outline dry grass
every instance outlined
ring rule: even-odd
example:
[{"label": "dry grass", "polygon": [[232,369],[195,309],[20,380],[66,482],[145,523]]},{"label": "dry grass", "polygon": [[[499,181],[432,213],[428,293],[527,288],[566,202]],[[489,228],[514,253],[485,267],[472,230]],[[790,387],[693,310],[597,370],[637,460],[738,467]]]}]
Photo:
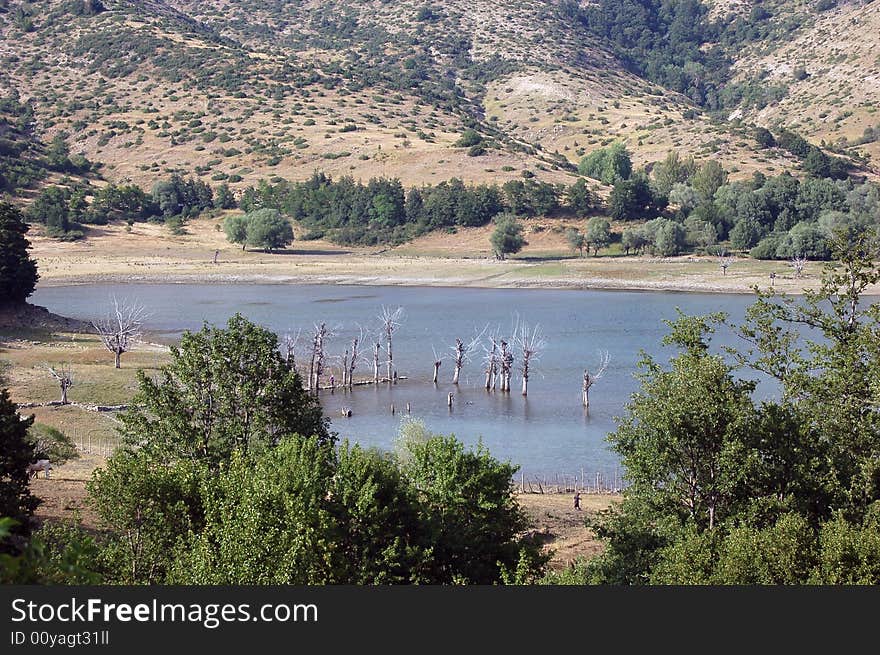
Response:
[{"label": "dry grass", "polygon": [[589,558],[602,552],[602,546],[593,533],[585,524],[585,517],[593,516],[619,502],[620,495],[598,494],[581,494],[581,510],[575,510],[573,506],[573,498],[571,494],[552,494],[520,493],[515,497],[528,516],[532,527],[543,540],[545,549],[553,554],[549,566],[555,570],[563,569],[579,558]]},{"label": "dry grass", "polygon": [[[455,234],[434,233],[397,248],[344,248],[322,241],[295,241],[290,251],[274,254],[246,251],[227,242],[216,228],[221,219],[200,219],[187,224],[188,235],[174,237],[165,226],[138,223],[129,233],[121,226],[108,226],[89,231],[88,239],[76,242],[62,242],[36,235],[32,239],[43,286],[97,282],[205,282],[316,283],[386,285],[634,289],[750,293],[754,285],[767,288],[771,271],[776,274],[775,286],[779,291],[796,292],[819,283],[820,263],[810,263],[802,279],[795,278],[787,263],[737,258],[723,277],[714,257],[686,256],[666,258],[625,256],[613,250],[601,253],[599,257],[580,257],[571,252],[564,239],[564,228],[579,222],[553,219],[531,219],[524,222],[528,244],[521,253],[505,261],[494,260],[489,250],[490,227],[458,229]],[[212,264],[214,250],[220,250],[218,264]]]}]

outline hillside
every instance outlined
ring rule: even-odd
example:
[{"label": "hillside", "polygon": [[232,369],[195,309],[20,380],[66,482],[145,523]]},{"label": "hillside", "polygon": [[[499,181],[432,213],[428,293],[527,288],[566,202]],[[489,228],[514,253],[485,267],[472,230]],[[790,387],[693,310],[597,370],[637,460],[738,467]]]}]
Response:
[{"label": "hillside", "polygon": [[[874,49],[880,6],[849,2],[816,15],[810,3],[764,2],[773,14],[763,22],[777,26],[756,40],[737,44],[732,84],[761,75],[769,82],[784,82],[810,51],[806,78],[788,85],[787,93],[760,108],[749,98],[724,112],[732,121],[632,72],[607,40],[593,34],[559,2],[452,1],[430,5],[422,1],[383,2],[175,1],[74,0],[27,3],[9,0],[0,16],[1,82],[33,105],[37,133],[45,144],[61,133],[74,153],[105,164],[102,173],[109,180],[129,179],[146,186],[172,172],[198,175],[214,184],[227,181],[236,187],[274,176],[301,180],[317,169],[336,175],[400,177],[406,185],[436,182],[454,175],[473,181],[505,181],[528,169],[546,181],[568,181],[580,156],[615,139],[625,139],[637,165],[659,160],[672,148],[722,162],[732,173],[744,176],[757,168],[770,173],[797,167],[795,161],[780,151],[761,151],[750,137],[749,124],[797,126],[813,141],[857,140],[871,123],[880,93]],[[474,156],[455,144],[466,126],[475,126],[485,138],[485,154]],[[751,3],[714,3],[710,16],[730,18],[750,9]],[[876,142],[856,147],[859,153],[876,156]]]}]

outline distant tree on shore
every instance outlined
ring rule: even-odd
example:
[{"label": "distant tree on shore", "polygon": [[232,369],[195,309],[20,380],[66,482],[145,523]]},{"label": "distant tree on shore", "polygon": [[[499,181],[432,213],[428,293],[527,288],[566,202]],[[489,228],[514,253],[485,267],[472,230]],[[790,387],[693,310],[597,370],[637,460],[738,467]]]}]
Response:
[{"label": "distant tree on shore", "polygon": [[514,216],[506,215],[502,215],[496,218],[496,227],[490,238],[490,240],[495,256],[500,259],[505,259],[508,254],[513,254],[519,252],[527,243],[522,234],[523,230],[522,224],[517,221]]},{"label": "distant tree on shore", "polygon": [[574,228],[568,228],[565,233],[566,240],[569,246],[574,250],[579,252],[582,257],[584,249],[586,246],[586,240],[583,233]]},{"label": "distant tree on shore", "polygon": [[241,245],[243,250],[247,247],[247,228],[248,220],[245,214],[228,215],[224,221],[224,230],[228,241]]},{"label": "distant tree on shore", "polygon": [[246,225],[246,243],[251,246],[261,248],[267,252],[271,252],[285,247],[291,243],[294,237],[292,228],[288,220],[282,216],[278,210],[263,208],[245,215]]},{"label": "distant tree on shore", "polygon": [[593,217],[588,221],[586,230],[585,239],[588,248],[592,247],[594,251],[594,255],[597,255],[600,248],[607,247],[611,241],[610,223],[606,219],[599,217]]}]

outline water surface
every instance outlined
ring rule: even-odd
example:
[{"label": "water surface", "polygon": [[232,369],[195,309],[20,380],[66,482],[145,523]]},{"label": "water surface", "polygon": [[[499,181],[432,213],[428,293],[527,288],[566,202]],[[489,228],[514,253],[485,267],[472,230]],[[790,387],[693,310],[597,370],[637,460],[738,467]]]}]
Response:
[{"label": "water surface", "polygon": [[[412,416],[422,419],[433,432],[453,433],[469,445],[481,439],[495,456],[519,464],[526,476],[593,475],[599,471],[610,480],[619,462],[604,440],[638,383],[633,376],[642,350],[666,360],[668,354],[659,343],[668,330],[662,320],[675,318],[677,307],[691,315],[725,310],[738,320],[753,300],[752,296],[651,292],[385,287],[216,283],[212,284],[117,284],[38,288],[31,301],[63,315],[87,320],[105,308],[113,295],[145,305],[150,316],[147,327],[159,338],[174,340],[184,330],[198,330],[204,322],[222,324],[236,311],[280,334],[301,332],[300,357],[304,359],[308,333],[318,321],[337,329],[327,348],[333,356],[340,356],[359,325],[374,329],[382,306],[405,307],[405,318],[394,339],[394,362],[401,380],[397,385],[365,386],[349,392],[322,393],[322,402],[338,435],[367,445],[390,448],[409,402]],[[456,337],[468,339],[487,325],[505,337],[517,319],[541,326],[547,346],[532,368],[528,398],[521,397],[519,373],[514,374],[511,394],[485,392],[481,350],[464,369],[457,389],[451,383],[453,364],[450,348]],[[608,370],[592,389],[589,415],[581,405],[581,386],[584,367],[595,368],[602,350],[611,356]],[[442,359],[439,385],[431,384],[435,351]],[[731,335],[718,334],[718,344],[736,344]],[[359,366],[360,375],[371,375],[371,363]],[[456,393],[452,410],[447,407],[447,393]],[[352,418],[342,418],[340,408],[352,408]]]}]

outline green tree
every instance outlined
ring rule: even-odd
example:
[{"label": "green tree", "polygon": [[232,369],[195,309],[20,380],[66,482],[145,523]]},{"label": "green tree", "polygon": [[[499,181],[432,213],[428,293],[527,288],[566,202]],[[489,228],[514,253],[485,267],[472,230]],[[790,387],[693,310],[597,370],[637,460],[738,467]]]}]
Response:
[{"label": "green tree", "polygon": [[629,254],[631,250],[636,253],[641,253],[650,242],[649,238],[644,230],[640,228],[628,228],[623,231],[621,238],[621,244],[626,254]]},{"label": "green tree", "polygon": [[268,252],[286,247],[293,241],[293,230],[288,220],[282,216],[278,210],[267,208],[263,208],[245,215],[247,221],[246,234],[246,241],[248,245],[261,248]]},{"label": "green tree", "polygon": [[747,250],[757,245],[760,240],[766,235],[766,229],[756,219],[750,216],[746,216],[738,220],[730,232],[729,236],[731,246],[736,249],[743,250]]},{"label": "green tree", "polygon": [[[23,420],[17,410],[17,405],[10,400],[8,389],[0,389],[0,517],[10,518],[17,523],[10,527],[10,533],[21,537],[27,537],[31,530],[30,520],[39,501],[30,493],[27,467],[33,460],[33,447],[28,438],[28,430],[33,422],[33,416]],[[21,544],[6,542],[0,545],[0,552],[15,552],[20,550]]]},{"label": "green tree", "polygon": [[218,186],[214,198],[214,207],[218,209],[233,209],[237,207],[237,203],[234,194],[227,183],[223,183]]},{"label": "green tree", "polygon": [[616,142],[607,148],[601,148],[596,150],[583,158],[578,167],[580,173],[601,181],[606,184],[615,184],[621,181],[629,179],[633,171],[631,157],[624,143]]},{"label": "green tree", "polygon": [[53,170],[64,172],[70,170],[72,166],[69,156],[70,150],[66,142],[66,134],[60,133],[55,135],[46,150],[46,158],[49,165]]},{"label": "green tree", "polygon": [[87,486],[90,502],[95,509],[103,526],[112,534],[105,551],[111,582],[126,584],[158,584],[166,581],[176,550],[190,531],[199,530],[204,523],[204,514],[199,493],[201,481],[207,474],[204,465],[198,461],[182,459],[174,460],[156,458],[150,451],[133,448],[122,448],[115,451],[104,467],[96,470]]},{"label": "green tree", "polygon": [[426,540],[426,529],[418,507],[415,489],[403,475],[397,461],[391,456],[344,443],[337,449],[337,465],[330,484],[330,496],[334,502],[331,510],[339,527],[335,553],[335,578],[350,584],[392,584],[430,581],[428,574],[433,552]]},{"label": "green tree", "polygon": [[44,189],[28,209],[28,217],[31,221],[40,223],[46,226],[48,235],[55,237],[62,237],[70,230],[69,213],[69,194],[66,189],[56,186],[52,186]]},{"label": "green tree", "polygon": [[566,241],[573,251],[577,251],[583,256],[584,249],[587,244],[584,234],[575,228],[568,228],[565,232]]},{"label": "green tree", "polygon": [[[749,346],[742,351],[728,349],[723,356],[711,353],[709,335],[724,317],[681,317],[665,342],[681,349],[668,371],[646,358],[641,391],[634,396],[626,416],[609,440],[621,455],[631,483],[619,508],[601,518],[594,527],[607,546],[603,554],[588,564],[582,578],[594,582],[719,584],[880,583],[880,503],[880,414],[874,400],[880,384],[880,307],[863,301],[863,293],[879,280],[876,244],[864,232],[850,231],[834,235],[834,254],[840,261],[826,265],[820,287],[794,299],[762,291],[736,331]],[[749,370],[770,377],[780,386],[778,399],[754,404],[754,383],[743,379]]]},{"label": "green tree", "polygon": [[646,177],[640,173],[629,179],[616,182],[609,197],[609,215],[616,220],[633,220],[649,218],[657,214],[653,196]]},{"label": "green tree", "polygon": [[430,578],[435,583],[491,584],[500,582],[505,571],[513,571],[523,562],[529,571],[537,573],[546,561],[535,543],[522,536],[529,522],[511,494],[511,480],[518,467],[494,459],[481,444],[474,450],[468,450],[453,437],[432,436],[426,440],[412,439],[402,445],[408,454],[402,465],[404,474],[414,488],[421,519],[427,530],[431,556],[429,564]]},{"label": "green tree", "polygon": [[496,227],[491,236],[490,240],[495,256],[500,259],[505,259],[508,254],[518,253],[527,242],[523,236],[523,227],[515,217],[507,214],[503,214],[496,217],[495,222]]},{"label": "green tree", "polygon": [[25,236],[28,229],[20,211],[10,203],[0,201],[0,304],[9,303],[22,303],[31,295],[39,278],[35,261],[28,255],[29,242]]},{"label": "green tree", "polygon": [[298,434],[322,441],[332,440],[318,400],[304,391],[299,373],[290,369],[279,351],[276,335],[237,314],[228,320],[225,328],[205,326],[198,332],[184,332],[179,345],[171,348],[171,362],[163,367],[155,380],[142,372],[138,374],[139,389],[133,401],[133,408],[123,415],[121,432],[125,442],[151,453],[162,461],[195,460],[204,462],[212,469],[217,469],[236,449],[245,453],[270,446],[286,435]]},{"label": "green tree", "polygon": [[590,190],[587,184],[583,179],[579,179],[565,190],[565,204],[569,211],[577,215],[583,216],[596,209],[598,200]]},{"label": "green tree", "polygon": [[691,180],[691,186],[695,189],[703,203],[710,203],[714,198],[715,192],[721,187],[727,183],[727,173],[718,161],[713,159],[707,161],[697,169]]},{"label": "green tree", "polygon": [[630,483],[620,507],[596,526],[598,534],[607,541],[608,550],[594,565],[601,579],[618,583],[646,583],[661,557],[662,550],[677,542],[686,531],[702,532],[719,529],[736,515],[743,492],[743,460],[756,414],[750,398],[755,383],[735,379],[730,365],[722,357],[709,353],[707,337],[723,318],[722,314],[706,318],[680,316],[663,342],[680,349],[667,371],[646,354],[640,363],[641,390],[634,394],[616,431],[607,437],[626,468]]},{"label": "green tree", "polygon": [[670,151],[662,162],[658,162],[652,170],[654,192],[661,197],[669,197],[673,187],[677,184],[686,184],[696,171],[696,166],[692,156],[682,160],[677,151]]},{"label": "green tree", "polygon": [[588,247],[592,247],[594,251],[594,255],[598,255],[599,249],[606,247],[610,244],[611,240],[610,224],[606,219],[599,217],[591,217],[587,223],[585,237]]},{"label": "green tree", "polygon": [[224,230],[228,241],[232,243],[241,244],[243,251],[247,246],[247,227],[249,221],[247,215],[241,214],[228,215],[224,220]]},{"label": "green tree", "polygon": [[190,533],[186,543],[178,548],[170,579],[173,583],[196,584],[325,584],[335,582],[333,567],[337,533],[333,515],[329,508],[328,485],[335,467],[333,451],[329,444],[296,436],[282,440],[272,451],[249,457],[238,451],[229,459],[224,469],[203,482],[200,493],[204,504],[204,528]]}]

